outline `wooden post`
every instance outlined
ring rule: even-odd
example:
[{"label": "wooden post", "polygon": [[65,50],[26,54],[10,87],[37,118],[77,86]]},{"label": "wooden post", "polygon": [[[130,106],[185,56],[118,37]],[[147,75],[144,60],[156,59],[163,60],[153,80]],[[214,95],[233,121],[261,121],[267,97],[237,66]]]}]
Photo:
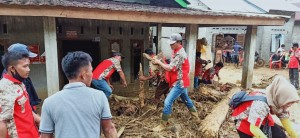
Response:
[{"label": "wooden post", "polygon": [[189,61],[190,67],[190,74],[189,72],[190,84],[189,91],[191,91],[193,90],[194,80],[195,65],[196,53],[196,46],[198,35],[198,25],[194,24],[191,24],[186,26],[186,36],[185,49],[187,53]]},{"label": "wooden post", "polygon": [[56,92],[60,91],[59,90],[59,81],[58,62],[57,44],[56,27],[55,17],[43,17],[44,37],[44,41],[46,57],[46,68],[47,86],[48,96],[50,96]]},{"label": "wooden post", "polygon": [[241,83],[243,88],[247,89],[252,87],[253,74],[254,64],[255,49],[256,43],[257,30],[257,26],[248,26],[247,29],[245,42],[244,51],[244,59],[242,75],[242,79]]},{"label": "wooden post", "polygon": [[162,53],[162,47],[161,49],[162,43],[161,45],[162,31],[162,24],[158,24],[157,27],[157,42],[156,46],[157,46],[156,54],[160,53],[161,51]]}]

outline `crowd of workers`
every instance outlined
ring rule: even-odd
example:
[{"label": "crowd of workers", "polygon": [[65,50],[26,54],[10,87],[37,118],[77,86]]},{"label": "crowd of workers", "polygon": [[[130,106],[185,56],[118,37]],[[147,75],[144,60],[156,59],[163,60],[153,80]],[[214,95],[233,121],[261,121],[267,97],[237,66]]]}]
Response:
[{"label": "crowd of workers", "polygon": [[[41,102],[36,93],[29,77],[30,69],[29,67],[30,63],[29,57],[33,57],[37,55],[29,51],[26,45],[17,43],[10,46],[2,58],[2,63],[5,69],[3,72],[3,77],[0,81],[0,138],[10,137],[13,138],[51,138],[55,136],[57,138],[81,138],[85,137],[92,138],[100,137],[101,129],[106,138],[117,138],[117,132],[112,120],[112,115],[110,111],[109,100],[113,90],[113,87],[110,82],[110,76],[116,71],[120,74],[122,85],[127,88],[127,82],[120,63],[124,57],[121,53],[117,52],[113,53],[111,58],[104,60],[93,70],[91,64],[92,60],[91,56],[87,53],[80,51],[71,52],[64,56],[61,63],[64,74],[70,82],[64,86],[62,90],[44,100],[42,107],[41,117],[35,112],[35,106]],[[266,89],[266,92],[253,92],[248,95],[259,95],[267,98],[267,103],[257,100],[247,101],[235,108],[232,115],[235,121],[240,137],[265,137],[271,135],[263,131],[264,126],[270,126],[270,132],[273,133],[273,137],[285,137],[284,131],[275,124],[270,115],[275,113],[280,119],[285,129],[292,138],[296,138],[298,136],[291,126],[291,122],[288,119],[289,114],[287,109],[293,104],[300,100],[295,87],[282,77],[278,76],[274,80]],[[163,71],[152,73],[148,76],[139,75],[139,79],[143,81],[154,79],[158,80],[157,88],[155,94],[155,104],[158,104],[162,95],[165,95],[163,111],[160,122],[152,131],[161,131],[167,128],[170,124],[169,119],[171,115],[174,101],[180,97],[181,101],[185,104],[195,123],[200,124],[200,119],[196,107],[188,94],[190,66],[187,55],[182,44],[182,38],[180,34],[172,34],[169,39],[169,43],[172,50],[172,56],[170,60],[164,59],[153,59],[152,63],[161,67]],[[223,65],[221,62],[216,63],[213,67],[203,71],[202,65],[207,62],[200,58],[201,53],[196,53],[196,65],[194,83],[194,88],[199,89],[199,83],[211,84],[215,76],[220,79],[219,72]],[[152,49],[146,49],[145,53],[150,56],[154,56]],[[293,63],[294,57],[291,56],[289,65],[292,71]],[[296,57],[298,51],[294,48],[291,53]]]}]

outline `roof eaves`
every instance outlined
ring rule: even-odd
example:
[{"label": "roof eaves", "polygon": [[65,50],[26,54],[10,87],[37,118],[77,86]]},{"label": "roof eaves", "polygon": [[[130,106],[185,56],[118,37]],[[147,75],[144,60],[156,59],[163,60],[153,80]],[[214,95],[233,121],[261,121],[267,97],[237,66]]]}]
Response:
[{"label": "roof eaves", "polygon": [[253,3],[249,2],[251,1],[245,0],[244,0],[245,2],[254,7],[260,11],[266,13],[270,12],[268,11],[267,11],[258,6]]},{"label": "roof eaves", "polygon": [[30,2],[24,3],[20,3],[4,1],[4,2],[0,0],[0,5],[17,6],[47,6],[56,7],[77,8],[98,9],[102,10],[121,11],[135,12],[154,13],[165,14],[186,15],[197,16],[201,15],[208,16],[230,16],[251,17],[264,18],[275,19],[284,18],[289,20],[290,16],[276,15],[264,14],[254,13],[232,12],[219,11],[192,9],[194,8],[179,8],[161,7],[148,5],[136,4],[132,4],[116,2],[91,2],[89,1],[83,2],[67,0],[51,3],[44,2],[42,3],[34,3]]}]

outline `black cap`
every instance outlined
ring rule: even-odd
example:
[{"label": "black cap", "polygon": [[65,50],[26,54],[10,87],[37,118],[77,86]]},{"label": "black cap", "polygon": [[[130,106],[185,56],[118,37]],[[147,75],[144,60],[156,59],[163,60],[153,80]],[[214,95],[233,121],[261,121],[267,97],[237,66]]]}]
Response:
[{"label": "black cap", "polygon": [[149,55],[150,55],[154,54],[153,50],[149,48],[145,50],[145,53]]},{"label": "black cap", "polygon": [[113,58],[115,56],[121,56],[123,60],[125,57],[119,52],[113,52],[112,54]]},{"label": "black cap", "polygon": [[291,44],[294,46],[292,47],[299,47],[299,45],[300,44],[296,43]]}]

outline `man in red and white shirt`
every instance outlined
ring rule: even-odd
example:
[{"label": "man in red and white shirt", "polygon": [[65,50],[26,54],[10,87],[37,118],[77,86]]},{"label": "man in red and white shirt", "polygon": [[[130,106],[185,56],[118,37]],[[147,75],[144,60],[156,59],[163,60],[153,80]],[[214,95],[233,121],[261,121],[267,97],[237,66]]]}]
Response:
[{"label": "man in red and white shirt", "polygon": [[161,124],[154,128],[153,127],[153,131],[160,131],[166,128],[168,124],[168,120],[170,116],[171,115],[173,102],[179,97],[181,98],[186,105],[193,117],[197,118],[197,123],[201,119],[199,119],[197,111],[192,101],[189,97],[187,88],[190,84],[189,76],[189,67],[190,69],[188,58],[186,53],[182,45],[181,44],[182,38],[180,34],[172,34],[170,38],[170,45],[173,52],[170,64],[166,64],[157,59],[153,61],[155,64],[159,64],[162,68],[166,70],[166,79],[169,83],[169,85],[171,89],[164,102],[164,106]]},{"label": "man in red and white shirt", "polygon": [[122,58],[124,58],[121,53],[117,52],[113,52],[113,57],[112,57],[101,62],[96,68],[93,72],[93,77],[92,83],[95,88],[104,92],[107,97],[108,98],[112,93],[113,86],[110,84],[110,80],[109,80],[112,74],[116,71],[119,73],[121,79],[124,86],[125,87],[127,87],[127,84],[125,76],[123,71],[122,70],[120,62],[121,62]]},{"label": "man in red and white shirt", "polygon": [[18,138],[39,138],[38,130],[36,126],[36,122],[38,125],[40,120],[39,116],[34,113],[30,105],[29,98],[25,85],[21,82],[25,79],[28,78],[30,70],[29,67],[30,62],[29,57],[28,51],[12,51],[5,54],[2,58],[2,62],[7,72],[3,75],[3,79],[0,80],[0,127],[1,125],[0,133],[0,137],[5,137]]}]

